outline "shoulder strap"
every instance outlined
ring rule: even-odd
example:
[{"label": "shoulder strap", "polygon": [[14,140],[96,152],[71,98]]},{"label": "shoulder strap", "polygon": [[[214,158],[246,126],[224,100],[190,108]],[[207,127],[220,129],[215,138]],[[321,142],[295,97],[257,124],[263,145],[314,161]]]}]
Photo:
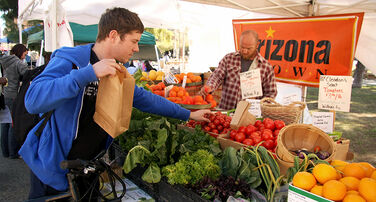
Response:
[{"label": "shoulder strap", "polygon": [[48,112],[43,114],[41,118],[42,120],[43,118],[43,121],[41,125],[39,127],[35,132],[35,135],[39,138],[41,135],[47,123],[51,117],[51,116],[53,112],[54,111],[50,111]]}]

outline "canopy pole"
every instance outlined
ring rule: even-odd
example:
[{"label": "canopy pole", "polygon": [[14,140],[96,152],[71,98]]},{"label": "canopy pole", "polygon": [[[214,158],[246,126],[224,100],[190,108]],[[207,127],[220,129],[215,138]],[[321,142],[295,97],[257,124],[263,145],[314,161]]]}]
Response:
[{"label": "canopy pole", "polygon": [[59,0],[53,0],[52,3],[52,14],[53,12],[52,19],[52,27],[51,25],[52,29],[52,52],[56,50],[57,48],[57,1]]},{"label": "canopy pole", "polygon": [[155,49],[155,51],[157,58],[158,66],[159,70],[161,70],[160,61],[158,51],[157,45],[154,45]]},{"label": "canopy pole", "polygon": [[18,23],[19,35],[19,43],[22,44],[22,25],[19,21]]}]

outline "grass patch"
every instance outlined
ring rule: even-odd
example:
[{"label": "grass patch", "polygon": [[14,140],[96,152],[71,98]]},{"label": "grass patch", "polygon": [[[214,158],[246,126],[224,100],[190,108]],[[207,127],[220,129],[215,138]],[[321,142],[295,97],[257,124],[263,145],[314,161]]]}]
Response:
[{"label": "grass patch", "polygon": [[[336,112],[335,123],[335,130],[343,133],[344,138],[350,139],[350,151],[354,152],[355,155],[354,162],[366,161],[376,166],[376,144],[375,146],[376,138],[376,86],[364,86],[361,88],[352,88],[350,112]],[[318,93],[319,89],[317,88],[307,87],[307,95],[306,102],[310,111],[328,111],[318,109]]]}]

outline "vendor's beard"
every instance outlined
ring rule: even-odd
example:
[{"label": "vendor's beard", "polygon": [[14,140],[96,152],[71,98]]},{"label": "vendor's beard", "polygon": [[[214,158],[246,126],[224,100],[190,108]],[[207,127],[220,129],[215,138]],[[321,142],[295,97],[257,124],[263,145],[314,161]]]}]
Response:
[{"label": "vendor's beard", "polygon": [[253,55],[247,55],[246,57],[243,55],[241,55],[242,59],[245,60],[253,60],[255,58],[256,54],[251,54]]}]

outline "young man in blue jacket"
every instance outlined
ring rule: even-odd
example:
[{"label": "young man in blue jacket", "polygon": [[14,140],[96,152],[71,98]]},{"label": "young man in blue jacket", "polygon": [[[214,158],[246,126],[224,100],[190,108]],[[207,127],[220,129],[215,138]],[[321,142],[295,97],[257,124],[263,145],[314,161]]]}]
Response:
[{"label": "young man in blue jacket", "polygon": [[[30,113],[44,113],[54,110],[52,115],[39,138],[34,134],[41,123],[37,124],[30,132],[19,153],[31,169],[31,187],[29,199],[33,199],[55,194],[68,188],[66,176],[67,171],[62,169],[58,166],[62,160],[82,159],[91,160],[106,147],[107,143],[112,140],[110,136],[94,122],[93,117],[95,108],[98,80],[103,77],[116,74],[116,71],[124,71],[116,61],[126,63],[132,56],[134,52],[138,52],[138,43],[144,30],[143,25],[137,14],[123,8],[107,9],[100,19],[97,39],[95,43],[72,48],[64,47],[55,51],[52,55],[49,63],[44,71],[32,81],[25,98],[25,106]],[[191,112],[163,98],[136,86],[134,92],[133,106],[145,112],[186,120],[190,118],[201,121],[208,121],[204,116],[210,110],[203,110]],[[73,64],[78,67],[72,69]]]}]

